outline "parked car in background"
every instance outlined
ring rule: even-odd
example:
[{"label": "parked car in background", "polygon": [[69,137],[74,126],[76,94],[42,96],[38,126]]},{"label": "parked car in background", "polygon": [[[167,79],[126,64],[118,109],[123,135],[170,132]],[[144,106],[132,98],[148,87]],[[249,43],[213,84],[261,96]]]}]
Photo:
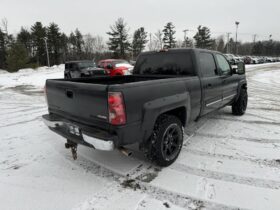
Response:
[{"label": "parked car in background", "polygon": [[94,61],[90,60],[82,60],[78,61],[69,61],[65,63],[65,65],[64,78],[68,79],[73,78],[90,77],[98,75],[106,75],[106,73],[105,69],[99,68],[96,65]]},{"label": "parked car in background", "polygon": [[274,59],[271,57],[266,57],[266,62],[274,62]]},{"label": "parked car in background", "polygon": [[253,60],[251,56],[245,56],[244,59],[244,63],[247,64],[252,64],[253,62]]},{"label": "parked car in background", "polygon": [[105,69],[108,75],[113,76],[118,76],[129,75],[132,73],[133,67],[128,61],[121,59],[105,59],[107,60],[102,60],[98,62],[98,67],[103,68]]},{"label": "parked car in background", "polygon": [[136,61],[134,60],[130,60],[129,62],[133,67],[136,63]]},{"label": "parked car in background", "polygon": [[260,61],[258,57],[253,56],[252,58],[251,56],[252,60],[252,64],[260,64]]},{"label": "parked car in background", "polygon": [[225,54],[225,56],[227,60],[231,65],[235,65],[236,64],[236,60],[234,55],[230,54]]}]

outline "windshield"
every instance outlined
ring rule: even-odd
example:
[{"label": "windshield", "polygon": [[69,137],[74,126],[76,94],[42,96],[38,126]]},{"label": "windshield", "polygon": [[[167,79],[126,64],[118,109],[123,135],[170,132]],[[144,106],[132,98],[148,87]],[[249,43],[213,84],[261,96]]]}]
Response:
[{"label": "windshield", "polygon": [[96,67],[96,66],[95,62],[91,61],[93,62],[84,62],[78,63],[79,68],[82,69],[92,68]]},{"label": "windshield", "polygon": [[145,54],[139,57],[138,59],[134,70],[134,74],[147,74],[154,75],[152,74],[161,75],[187,75],[191,76],[195,75],[192,61],[191,54],[190,53],[182,52],[157,52],[159,53],[149,54]]}]

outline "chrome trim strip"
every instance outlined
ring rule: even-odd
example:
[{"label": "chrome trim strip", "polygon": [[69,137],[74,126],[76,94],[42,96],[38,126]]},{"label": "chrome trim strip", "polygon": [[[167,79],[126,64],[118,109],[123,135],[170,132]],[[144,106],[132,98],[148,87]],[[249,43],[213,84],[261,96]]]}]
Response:
[{"label": "chrome trim strip", "polygon": [[236,95],[237,94],[233,94],[231,95],[230,95],[226,97],[223,98],[223,100],[224,100],[235,97]]},{"label": "chrome trim strip", "polygon": [[206,107],[210,106],[217,103],[222,101],[222,99],[219,99],[219,100],[206,104]]},{"label": "chrome trim strip", "polygon": [[[106,141],[104,140],[89,136],[83,133],[82,132],[82,136],[85,142],[89,143],[91,145],[96,149],[99,150],[110,151],[114,150],[114,142],[111,140]],[[44,118],[43,117],[43,121],[47,126],[51,128],[55,128],[63,125],[65,123],[61,121],[51,121]]]},{"label": "chrome trim strip", "polygon": [[63,124],[63,122],[59,121],[50,121],[44,118],[43,117],[43,121],[45,124],[46,125],[49,127],[54,128],[60,126],[64,125]]},{"label": "chrome trim strip", "polygon": [[114,145],[113,141],[109,140],[107,141],[93,137],[89,136],[85,134],[82,134],[84,141],[92,145],[95,149],[99,150],[108,151],[113,151],[114,149]]}]

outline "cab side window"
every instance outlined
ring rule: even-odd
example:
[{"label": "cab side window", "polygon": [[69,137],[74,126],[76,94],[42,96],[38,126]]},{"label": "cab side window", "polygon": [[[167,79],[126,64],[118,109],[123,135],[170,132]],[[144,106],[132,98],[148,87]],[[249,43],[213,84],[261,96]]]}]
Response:
[{"label": "cab side window", "polygon": [[218,54],[216,55],[217,63],[221,71],[221,74],[224,75],[230,75],[231,73],[231,68],[228,62],[225,58],[224,56]]},{"label": "cab side window", "polygon": [[218,75],[216,64],[214,58],[214,56],[210,53],[205,52],[201,52],[199,58],[200,58],[201,72],[203,77],[213,77]]}]

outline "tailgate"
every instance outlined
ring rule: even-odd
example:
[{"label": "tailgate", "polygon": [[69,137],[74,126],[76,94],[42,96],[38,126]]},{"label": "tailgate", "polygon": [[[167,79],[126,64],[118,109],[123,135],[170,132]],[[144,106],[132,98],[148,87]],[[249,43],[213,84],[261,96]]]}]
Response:
[{"label": "tailgate", "polygon": [[104,127],[104,125],[108,125],[108,119],[107,90],[107,85],[87,83],[74,82],[61,80],[47,80],[46,85],[46,92],[49,109],[50,113],[55,113],[60,115],[68,119],[82,123],[93,125],[100,127]]}]

